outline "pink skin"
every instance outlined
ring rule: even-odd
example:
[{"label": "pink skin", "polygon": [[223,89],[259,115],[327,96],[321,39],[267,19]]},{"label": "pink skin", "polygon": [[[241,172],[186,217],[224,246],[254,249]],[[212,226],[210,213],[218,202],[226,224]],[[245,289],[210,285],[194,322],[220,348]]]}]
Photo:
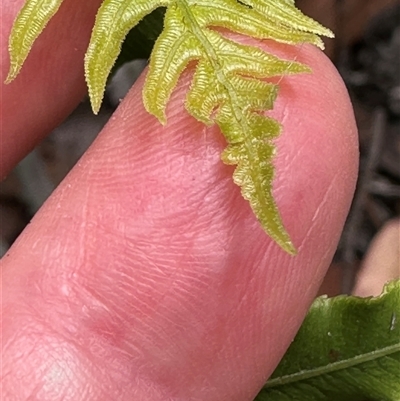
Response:
[{"label": "pink skin", "polygon": [[[168,107],[168,123],[164,128],[144,110],[141,102],[142,76],[87,153],[46,203],[2,261],[2,391],[5,400],[75,401],[208,400],[251,401],[277,364],[292,339],[317,291],[335,250],[354,190],[358,155],[355,123],[347,93],[335,69],[321,52],[311,47],[291,48],[264,42],[261,46],[290,59],[294,57],[312,66],[314,73],[283,78],[280,95],[272,115],[283,123],[283,132],[277,143],[275,195],[286,226],[299,250],[297,257],[287,255],[265,235],[231,178],[233,168],[220,163],[219,155],[226,143],[216,127],[206,128],[186,114],[182,103],[193,71],[185,71]],[[81,50],[68,61],[68,68],[52,72],[58,60],[50,57],[47,66],[51,78],[47,82],[44,75],[26,88],[17,80],[3,91],[2,160],[4,174],[39,138],[39,130],[48,131],[76,102],[82,90],[81,73]],[[91,24],[92,18],[78,16],[76,21],[59,26],[58,51],[63,53],[61,42],[71,27]],[[33,60],[26,65],[24,75],[34,82],[37,65]],[[87,43],[87,37],[75,38],[79,49]],[[16,102],[12,114],[8,104],[22,98],[23,108]],[[25,116],[36,119],[32,132]],[[42,47],[53,38],[49,35],[41,39]],[[70,87],[60,84],[69,78]],[[37,116],[39,107],[47,112]],[[3,43],[2,56],[4,61],[6,50]]]},{"label": "pink skin", "polygon": [[98,0],[85,1],[77,0],[64,0],[58,12],[49,23],[42,35],[36,42],[18,78],[10,85],[3,84],[8,72],[9,64],[8,49],[8,40],[13,20],[26,0],[2,0],[0,6],[1,23],[0,28],[0,38],[1,64],[0,68],[1,156],[0,179],[4,178],[8,171],[41,139],[54,128],[74,109],[85,93],[86,89],[83,72],[83,59],[89,40],[91,31],[94,21],[95,13],[102,1]]}]

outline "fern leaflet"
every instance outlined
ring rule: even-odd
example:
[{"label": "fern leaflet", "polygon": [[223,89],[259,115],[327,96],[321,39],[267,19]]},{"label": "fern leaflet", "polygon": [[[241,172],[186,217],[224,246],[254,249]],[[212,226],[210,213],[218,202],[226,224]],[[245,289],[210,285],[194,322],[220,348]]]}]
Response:
[{"label": "fern leaflet", "polygon": [[[195,0],[104,0],[98,12],[90,43],[85,59],[85,73],[93,109],[96,114],[100,107],[108,76],[120,52],[122,43],[127,33],[147,15],[159,7],[165,7],[164,28],[153,47],[148,74],[143,91],[143,97],[145,108],[162,122],[166,122],[166,106],[181,74],[191,61],[198,62],[184,106],[192,116],[208,125],[216,123],[229,143],[221,157],[226,164],[236,165],[233,177],[235,183],[240,186],[243,197],[248,200],[256,216],[267,233],[288,253],[295,254],[295,249],[284,227],[272,194],[274,171],[272,161],[275,151],[273,140],[280,134],[280,124],[262,113],[273,108],[279,85],[265,82],[266,78],[287,74],[308,72],[309,68],[297,62],[282,60],[254,46],[243,45],[226,37],[214,28],[224,28],[237,33],[259,39],[272,39],[279,42],[292,44],[311,43],[322,48],[323,43],[318,35],[332,36],[331,32],[301,13],[295,6],[292,0]],[[16,20],[10,39],[11,67],[8,82],[16,76],[34,41],[63,0],[28,0]]]}]

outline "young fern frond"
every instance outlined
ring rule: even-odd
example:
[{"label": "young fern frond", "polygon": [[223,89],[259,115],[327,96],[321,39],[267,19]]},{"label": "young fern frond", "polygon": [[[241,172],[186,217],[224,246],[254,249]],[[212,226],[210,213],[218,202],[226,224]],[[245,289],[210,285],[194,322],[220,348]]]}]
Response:
[{"label": "young fern frond", "polygon": [[[280,133],[279,123],[263,114],[267,110],[271,110],[278,92],[278,85],[265,82],[266,78],[288,74],[310,72],[308,67],[293,61],[282,60],[256,47],[240,44],[226,37],[214,28],[224,28],[237,33],[259,39],[269,39],[288,44],[310,43],[323,48],[323,43],[318,35],[332,36],[331,32],[303,14],[295,7],[292,0],[195,0],[104,0],[98,12],[90,43],[85,59],[85,73],[93,109],[96,114],[100,107],[108,76],[121,50],[122,42],[130,30],[155,9],[165,6],[164,28],[154,46],[151,56],[148,74],[143,91],[143,97],[145,108],[162,122],[166,123],[166,107],[181,74],[192,60],[198,62],[185,104],[186,110],[197,119],[209,125],[216,122],[229,144],[222,155],[222,160],[227,164],[237,165],[233,177],[235,183],[240,186],[243,197],[248,200],[256,216],[267,233],[288,253],[295,254],[295,249],[284,227],[272,194],[274,171],[272,160],[276,150],[273,141]],[[10,41],[11,68],[9,79],[13,79],[18,72],[32,44],[62,0],[28,0],[15,22]]]},{"label": "young fern frond", "polygon": [[18,74],[29,53],[34,42],[43,30],[52,17],[58,10],[63,0],[37,0],[33,1],[26,1],[23,7],[20,11],[14,23],[10,37],[9,43],[10,63],[10,67],[8,75],[6,79],[6,83],[11,82]]}]

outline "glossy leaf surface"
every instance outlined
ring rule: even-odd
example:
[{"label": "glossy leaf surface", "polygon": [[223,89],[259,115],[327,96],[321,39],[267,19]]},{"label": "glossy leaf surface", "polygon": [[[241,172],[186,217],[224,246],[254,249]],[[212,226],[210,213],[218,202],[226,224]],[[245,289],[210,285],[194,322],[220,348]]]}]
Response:
[{"label": "glossy leaf surface", "polygon": [[313,304],[298,334],[280,364],[255,401],[380,401],[400,401],[400,280],[387,285],[382,295],[375,298],[362,298],[347,296],[341,296],[333,298],[320,297]]}]

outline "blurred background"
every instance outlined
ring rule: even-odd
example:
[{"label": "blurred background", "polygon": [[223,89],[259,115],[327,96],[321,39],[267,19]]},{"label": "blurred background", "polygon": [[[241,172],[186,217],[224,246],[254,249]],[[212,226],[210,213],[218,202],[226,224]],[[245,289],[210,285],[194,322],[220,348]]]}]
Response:
[{"label": "blurred background", "polygon": [[[333,296],[342,293],[354,293],[361,296],[378,295],[384,283],[400,274],[399,250],[400,246],[400,18],[400,0],[297,0],[296,5],[306,13],[334,31],[337,39],[326,41],[326,52],[338,68],[349,90],[354,106],[359,132],[361,157],[359,178],[355,198],[333,262],[319,292]],[[138,59],[120,67],[108,85],[104,103],[99,115],[93,116],[88,100],[82,101],[75,111],[19,164],[0,185],[0,256],[4,254],[41,205],[74,165],[102,128],[145,66],[146,59]]]}]

